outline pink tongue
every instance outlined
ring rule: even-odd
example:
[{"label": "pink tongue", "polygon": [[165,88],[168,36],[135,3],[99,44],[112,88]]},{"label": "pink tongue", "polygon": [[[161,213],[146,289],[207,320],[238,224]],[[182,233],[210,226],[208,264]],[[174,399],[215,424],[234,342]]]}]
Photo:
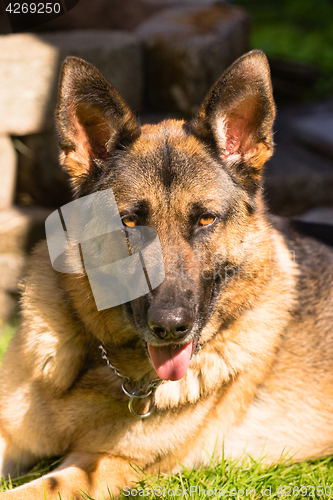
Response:
[{"label": "pink tongue", "polygon": [[148,350],[156,372],[161,379],[175,381],[180,379],[185,375],[191,358],[192,350],[192,341],[190,343],[184,346],[173,348],[170,346],[158,347],[148,344]]}]

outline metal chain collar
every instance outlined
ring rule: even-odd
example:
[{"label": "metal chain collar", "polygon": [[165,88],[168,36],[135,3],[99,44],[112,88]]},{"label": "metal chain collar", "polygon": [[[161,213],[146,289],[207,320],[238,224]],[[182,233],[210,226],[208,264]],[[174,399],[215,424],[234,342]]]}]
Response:
[{"label": "metal chain collar", "polygon": [[155,403],[148,412],[144,414],[137,414],[133,408],[133,402],[138,399],[142,399],[147,398],[153,395],[157,389],[164,381],[160,379],[153,379],[145,388],[145,383],[138,389],[132,392],[125,387],[126,383],[130,384],[131,381],[130,378],[120,373],[116,367],[110,362],[103,344],[102,343],[98,346],[102,353],[102,357],[106,362],[108,367],[113,370],[118,377],[122,379],[122,390],[126,396],[130,398],[128,403],[128,407],[131,414],[136,417],[143,419],[148,417],[154,412],[156,408]]}]

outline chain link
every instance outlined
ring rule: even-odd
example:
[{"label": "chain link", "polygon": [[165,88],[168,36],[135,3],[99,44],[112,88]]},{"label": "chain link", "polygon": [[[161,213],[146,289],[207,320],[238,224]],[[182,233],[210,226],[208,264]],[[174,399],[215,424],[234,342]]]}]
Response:
[{"label": "chain link", "polygon": [[138,418],[147,418],[154,412],[156,408],[155,403],[147,413],[143,414],[138,414],[134,411],[133,406],[133,401],[139,399],[143,399],[151,396],[155,391],[164,381],[158,378],[151,380],[145,389],[145,383],[138,389],[131,392],[127,388],[126,390],[125,384],[131,382],[130,378],[120,373],[116,367],[111,363],[109,359],[106,351],[102,343],[98,346],[102,353],[101,358],[105,360],[108,367],[113,370],[116,375],[123,380],[122,383],[122,389],[125,395],[129,397],[128,408],[132,415]]}]

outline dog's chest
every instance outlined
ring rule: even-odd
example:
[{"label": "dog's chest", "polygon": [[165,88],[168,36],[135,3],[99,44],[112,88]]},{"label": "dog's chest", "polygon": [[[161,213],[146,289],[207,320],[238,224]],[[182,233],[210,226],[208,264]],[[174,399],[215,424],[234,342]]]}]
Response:
[{"label": "dog's chest", "polygon": [[238,457],[245,453],[257,459],[262,458],[269,461],[278,460],[282,457],[291,456],[296,460],[304,460],[333,453],[332,439],[333,427],[333,421],[332,417],[328,419],[328,412],[324,409],[319,409],[306,398],[302,400],[297,397],[286,399],[281,394],[275,398],[273,393],[261,400],[256,399],[249,408],[242,422],[238,425],[231,428],[224,438],[224,450],[227,456]]}]

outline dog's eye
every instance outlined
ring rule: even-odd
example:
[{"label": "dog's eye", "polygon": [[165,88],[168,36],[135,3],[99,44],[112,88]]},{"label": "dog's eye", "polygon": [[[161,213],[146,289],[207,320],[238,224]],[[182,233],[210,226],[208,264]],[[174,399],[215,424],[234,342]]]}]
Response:
[{"label": "dog's eye", "polygon": [[215,221],[216,217],[211,214],[204,214],[199,220],[199,225],[203,226],[207,226],[211,224]]},{"label": "dog's eye", "polygon": [[128,227],[135,227],[137,224],[138,220],[136,216],[127,216],[122,219],[123,224]]}]

